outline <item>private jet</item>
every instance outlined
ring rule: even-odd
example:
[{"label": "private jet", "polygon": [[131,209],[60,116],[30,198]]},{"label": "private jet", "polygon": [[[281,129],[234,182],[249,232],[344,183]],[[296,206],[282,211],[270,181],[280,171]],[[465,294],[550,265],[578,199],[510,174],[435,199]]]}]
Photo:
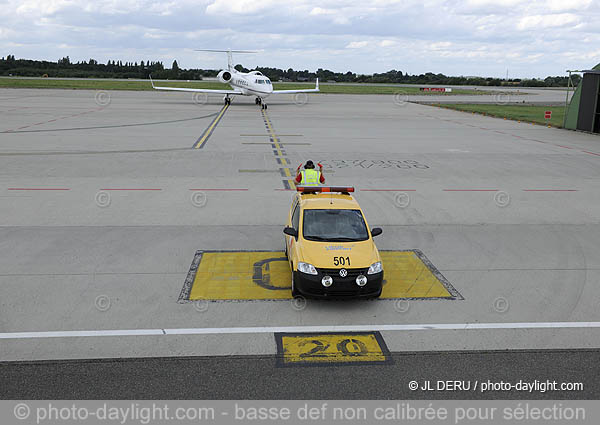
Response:
[{"label": "private jet", "polygon": [[255,104],[260,105],[262,109],[267,109],[267,105],[263,100],[273,94],[285,94],[308,93],[319,92],[319,82],[317,77],[316,81],[316,85],[314,89],[291,90],[274,90],[270,79],[264,75],[259,71],[251,71],[247,73],[240,72],[235,69],[233,65],[233,53],[254,53],[256,52],[237,50],[199,50],[197,51],[218,52],[225,52],[228,56],[228,67],[218,73],[217,77],[220,82],[228,84],[232,87],[232,90],[199,89],[189,88],[165,87],[155,86],[150,75],[150,79],[153,88],[157,90],[190,92],[212,94],[224,94],[224,103],[228,105],[231,104],[231,97],[239,95],[244,96],[255,96]]}]

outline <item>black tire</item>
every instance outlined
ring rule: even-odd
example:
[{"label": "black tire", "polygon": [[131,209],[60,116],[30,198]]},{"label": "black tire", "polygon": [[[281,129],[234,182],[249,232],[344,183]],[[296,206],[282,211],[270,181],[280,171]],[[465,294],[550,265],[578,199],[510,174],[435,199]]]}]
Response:
[{"label": "black tire", "polygon": [[294,280],[294,273],[292,270],[291,293],[293,298],[295,298],[302,295],[300,293],[295,287]]}]

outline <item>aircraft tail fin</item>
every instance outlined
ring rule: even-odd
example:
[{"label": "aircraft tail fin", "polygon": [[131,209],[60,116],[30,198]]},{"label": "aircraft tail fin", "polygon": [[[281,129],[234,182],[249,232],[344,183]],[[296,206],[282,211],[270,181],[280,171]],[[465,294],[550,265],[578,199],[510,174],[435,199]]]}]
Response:
[{"label": "aircraft tail fin", "polygon": [[233,62],[233,58],[232,51],[230,50],[227,51],[228,63],[228,69],[230,72],[233,68],[234,67]]}]

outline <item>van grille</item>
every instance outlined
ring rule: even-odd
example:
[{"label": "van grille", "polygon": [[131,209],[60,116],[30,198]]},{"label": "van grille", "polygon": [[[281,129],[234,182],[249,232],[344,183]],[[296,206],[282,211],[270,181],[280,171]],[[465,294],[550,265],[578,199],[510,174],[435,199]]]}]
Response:
[{"label": "van grille", "polygon": [[[358,276],[362,274],[362,275],[366,275],[368,271],[368,268],[353,269],[349,268],[345,270],[347,270],[348,274],[346,277],[348,279],[354,279]],[[328,275],[334,278],[340,278],[339,271],[342,269],[340,268],[336,269],[317,269],[324,275]]]}]

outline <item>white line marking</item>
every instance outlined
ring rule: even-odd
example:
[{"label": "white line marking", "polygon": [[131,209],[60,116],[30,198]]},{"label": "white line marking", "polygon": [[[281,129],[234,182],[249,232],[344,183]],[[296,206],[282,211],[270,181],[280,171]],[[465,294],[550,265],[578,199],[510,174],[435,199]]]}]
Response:
[{"label": "white line marking", "polygon": [[600,328],[600,322],[523,322],[519,323],[474,323],[452,324],[410,324],[402,325],[398,324],[360,325],[305,326],[259,327],[194,328],[162,329],[103,330],[54,331],[26,332],[0,333],[0,339],[31,339],[54,338],[83,337],[138,336],[193,335],[232,334],[253,334],[285,332],[290,333],[346,332],[359,331],[409,331],[432,330],[475,330],[498,329],[569,328]]}]

